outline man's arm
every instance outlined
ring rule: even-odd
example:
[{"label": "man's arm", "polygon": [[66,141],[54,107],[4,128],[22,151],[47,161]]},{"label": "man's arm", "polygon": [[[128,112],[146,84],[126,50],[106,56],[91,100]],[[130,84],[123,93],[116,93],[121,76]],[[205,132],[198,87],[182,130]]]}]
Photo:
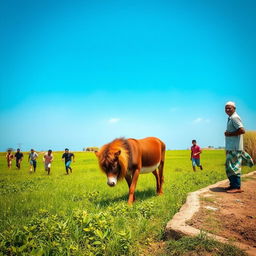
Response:
[{"label": "man's arm", "polygon": [[72,158],[73,156],[73,162],[75,162],[75,155],[73,154]]},{"label": "man's arm", "polygon": [[201,148],[197,153],[194,154],[194,156],[198,155],[202,153],[202,152]]},{"label": "man's arm", "polygon": [[225,135],[226,136],[228,137],[233,136],[238,136],[242,134],[245,134],[245,129],[242,127],[233,132],[227,132],[226,130]]},{"label": "man's arm", "polygon": [[201,148],[197,153],[194,154],[194,156],[198,155],[202,153],[202,152]]}]

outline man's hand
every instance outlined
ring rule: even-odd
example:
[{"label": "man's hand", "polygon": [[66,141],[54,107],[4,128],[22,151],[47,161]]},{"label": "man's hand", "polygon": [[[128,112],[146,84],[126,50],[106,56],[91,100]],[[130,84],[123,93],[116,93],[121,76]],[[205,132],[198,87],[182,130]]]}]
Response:
[{"label": "man's hand", "polygon": [[228,137],[231,136],[231,132],[226,131],[224,134],[226,134],[224,135]]},{"label": "man's hand", "polygon": [[233,132],[230,132],[226,131],[225,134],[224,132],[225,136],[237,136],[241,135],[245,133],[245,131],[243,127],[242,127],[237,130]]}]

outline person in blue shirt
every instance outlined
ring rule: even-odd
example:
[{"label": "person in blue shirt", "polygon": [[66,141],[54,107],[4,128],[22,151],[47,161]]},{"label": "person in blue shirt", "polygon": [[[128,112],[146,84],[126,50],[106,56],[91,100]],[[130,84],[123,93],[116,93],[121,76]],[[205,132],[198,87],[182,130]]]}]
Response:
[{"label": "person in blue shirt", "polygon": [[65,152],[62,156],[62,160],[64,161],[65,159],[65,165],[67,176],[69,173],[69,169],[70,171],[71,174],[72,172],[72,168],[70,166],[73,159],[73,162],[75,162],[75,157],[73,153],[70,153],[68,147],[67,149],[66,147]]}]

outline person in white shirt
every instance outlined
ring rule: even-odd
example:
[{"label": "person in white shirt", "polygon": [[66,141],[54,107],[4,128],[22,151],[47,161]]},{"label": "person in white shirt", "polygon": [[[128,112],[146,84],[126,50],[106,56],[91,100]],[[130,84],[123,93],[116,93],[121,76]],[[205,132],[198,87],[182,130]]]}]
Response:
[{"label": "person in white shirt", "polygon": [[53,157],[52,150],[48,150],[48,151],[44,156],[45,171],[49,172],[48,173],[48,175],[50,174],[51,166],[52,160],[53,162]]},{"label": "person in white shirt", "polygon": [[241,188],[241,168],[242,164],[252,167],[254,163],[251,157],[248,153],[244,151],[243,140],[243,134],[245,134],[245,129],[240,117],[236,111],[236,106],[234,102],[230,101],[225,104],[225,111],[228,116],[226,132],[224,133],[225,137],[226,161],[226,173],[228,178],[230,182],[230,186],[224,189],[229,193],[240,193],[244,191]]},{"label": "person in white shirt", "polygon": [[36,170],[37,162],[36,160],[38,156],[38,154],[33,150],[35,149],[31,149],[31,151],[29,155],[28,160],[30,163],[30,170],[32,173],[32,167],[35,173]]}]

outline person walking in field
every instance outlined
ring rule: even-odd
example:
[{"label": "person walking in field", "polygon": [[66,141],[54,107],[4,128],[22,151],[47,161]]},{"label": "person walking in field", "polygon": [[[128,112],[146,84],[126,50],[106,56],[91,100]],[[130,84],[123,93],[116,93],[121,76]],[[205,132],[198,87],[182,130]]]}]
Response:
[{"label": "person walking in field", "polygon": [[46,152],[44,156],[45,171],[49,172],[48,173],[48,175],[50,174],[51,166],[52,160],[53,162],[53,157],[52,150],[48,150],[47,154]]},{"label": "person walking in field", "polygon": [[67,176],[69,173],[69,169],[70,171],[71,174],[72,172],[72,168],[70,167],[72,160],[73,157],[73,162],[75,162],[75,157],[73,153],[70,153],[68,147],[67,149],[66,147],[65,152],[62,156],[62,160],[64,161],[65,159],[65,165]]},{"label": "person walking in field", "polygon": [[236,106],[234,102],[228,101],[225,106],[225,111],[228,116],[226,132],[224,133],[225,137],[226,161],[226,173],[230,183],[229,187],[225,188],[228,193],[240,193],[244,191],[241,188],[241,169],[242,161],[244,165],[252,167],[254,163],[252,159],[249,154],[244,151],[243,144],[243,135],[245,131],[243,124],[240,117],[236,112]]},{"label": "person walking in field", "polygon": [[21,166],[21,162],[23,159],[23,153],[21,153],[19,148],[18,147],[16,154],[15,152],[16,166],[19,170]]},{"label": "person walking in field", "polygon": [[37,162],[36,160],[38,156],[38,154],[33,150],[35,149],[31,149],[31,151],[29,155],[28,160],[30,163],[30,170],[32,173],[32,167],[35,173],[36,171]]},{"label": "person walking in field", "polygon": [[196,171],[196,166],[198,166],[202,171],[203,169],[203,168],[200,162],[200,155],[202,152],[201,148],[198,146],[196,140],[192,140],[191,153],[191,157],[190,159],[192,162],[193,171]]},{"label": "person walking in field", "polygon": [[12,153],[12,151],[13,150],[9,149],[8,148],[6,156],[7,164],[8,168],[10,169],[12,165],[12,161],[14,157]]}]

